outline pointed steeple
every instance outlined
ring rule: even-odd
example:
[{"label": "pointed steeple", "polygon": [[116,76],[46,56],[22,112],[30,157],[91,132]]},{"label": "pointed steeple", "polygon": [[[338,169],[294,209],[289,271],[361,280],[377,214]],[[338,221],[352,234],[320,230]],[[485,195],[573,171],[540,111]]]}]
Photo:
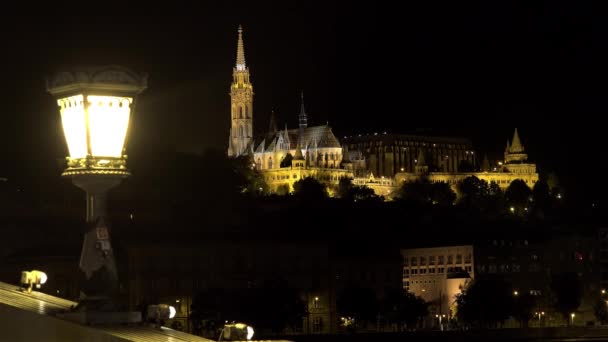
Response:
[{"label": "pointed steeple", "polygon": [[274,110],[271,110],[271,113],[269,125],[269,129],[268,133],[270,134],[274,134],[278,131],[277,128],[275,117]]},{"label": "pointed steeple", "polygon": [[511,141],[507,140],[505,152],[509,152],[510,148],[510,142]]},{"label": "pointed steeple", "polygon": [[417,161],[417,166],[426,166],[425,155],[423,150],[421,148],[419,151],[419,155]]},{"label": "pointed steeple", "polygon": [[303,90],[301,93],[301,107],[299,117],[299,127],[302,128],[307,128],[307,116],[305,110],[304,101]]},{"label": "pointed steeple", "polygon": [[241,25],[239,25],[238,32],[237,52],[236,63],[236,69],[240,71],[244,71],[246,67],[244,49],[244,47],[242,35],[243,30]]},{"label": "pointed steeple", "polygon": [[512,143],[509,150],[512,153],[519,153],[524,152],[524,148],[523,145],[522,145],[519,137],[517,128],[515,128],[514,135],[512,141]]},{"label": "pointed steeple", "polygon": [[428,166],[426,165],[425,156],[423,149],[419,149],[419,155],[417,160],[417,164],[415,166],[415,173],[419,175],[426,175],[428,172]]},{"label": "pointed steeple", "polygon": [[484,154],[484,156],[481,167],[481,171],[490,171],[490,164],[487,155],[488,154]]}]

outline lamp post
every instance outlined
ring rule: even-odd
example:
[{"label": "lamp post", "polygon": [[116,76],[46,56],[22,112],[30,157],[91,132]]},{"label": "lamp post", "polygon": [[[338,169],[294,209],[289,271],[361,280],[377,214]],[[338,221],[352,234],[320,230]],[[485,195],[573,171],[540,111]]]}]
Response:
[{"label": "lamp post", "polygon": [[98,68],[88,68],[66,72],[57,73],[47,80],[47,91],[56,99],[68,148],[67,167],[61,176],[72,178],[72,183],[86,192],[86,222],[79,266],[84,275],[81,285],[80,301],[77,311],[117,311],[117,305],[113,299],[118,293],[118,274],[110,239],[106,216],[106,195],[108,190],[116,186],[130,174],[126,166],[125,146],[136,97],[147,88],[147,75],[139,74],[122,67],[109,66]]},{"label": "lamp post", "polygon": [[442,318],[444,318],[447,316],[444,314],[436,314],[435,317],[438,318],[439,322],[440,330],[443,331]]},{"label": "lamp post", "polygon": [[539,325],[539,329],[541,326],[541,319],[543,315],[544,317],[545,313],[546,312],[542,311],[540,312],[536,312],[537,317],[538,315]]},{"label": "lamp post", "polygon": [[571,326],[575,325],[574,324],[574,321],[575,313],[571,313],[570,315],[571,319]]}]

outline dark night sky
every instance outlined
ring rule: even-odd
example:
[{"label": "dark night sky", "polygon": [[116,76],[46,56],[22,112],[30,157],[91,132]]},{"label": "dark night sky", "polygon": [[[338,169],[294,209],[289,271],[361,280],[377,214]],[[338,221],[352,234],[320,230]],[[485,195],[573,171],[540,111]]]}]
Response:
[{"label": "dark night sky", "polygon": [[582,2],[453,2],[413,5],[405,2],[398,8],[385,4],[320,1],[252,1],[248,3],[225,2],[191,5],[167,3],[161,8],[109,6],[97,8],[90,4],[51,10],[5,12],[0,22],[3,70],[3,121],[0,138],[5,156],[0,172],[10,176],[26,174],[34,178],[49,171],[49,164],[66,153],[53,99],[45,93],[44,78],[49,72],[78,64],[121,64],[149,73],[149,89],[142,95],[130,153],[143,154],[160,146],[174,146],[183,151],[199,152],[210,146],[226,148],[229,119],[229,87],[236,49],[236,28],[240,22],[244,27],[245,51],[256,95],[254,105],[254,129],[266,129],[269,110],[275,108],[280,126],[295,127],[299,102],[299,91],[304,89],[310,122],[320,124],[328,121],[339,135],[379,131],[408,132],[431,126],[434,132],[472,138],[477,149],[500,151],[517,126],[533,160],[538,161],[541,171],[555,170],[571,185],[589,170],[597,172],[595,177],[586,176],[580,184],[598,179],[606,172],[604,126],[600,123],[607,106],[605,91],[608,25],[599,8]]}]

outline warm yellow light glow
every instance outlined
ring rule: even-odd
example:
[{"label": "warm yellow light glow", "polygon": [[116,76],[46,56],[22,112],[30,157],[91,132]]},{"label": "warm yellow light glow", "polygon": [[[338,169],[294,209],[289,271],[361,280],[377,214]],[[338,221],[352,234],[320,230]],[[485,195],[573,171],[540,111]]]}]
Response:
[{"label": "warm yellow light glow", "polygon": [[102,96],[89,95],[87,98],[89,104],[88,111],[91,152],[93,156],[116,157],[121,157],[129,123],[130,105],[133,99],[128,97]]},{"label": "warm yellow light glow", "polygon": [[516,297],[518,295],[518,291],[514,291],[513,293]]},{"label": "warm yellow light glow", "polygon": [[60,99],[57,102],[60,108],[62,124],[68,147],[69,153],[71,158],[84,158],[87,154],[86,129],[86,124],[84,110],[83,95],[77,95],[66,98]]}]

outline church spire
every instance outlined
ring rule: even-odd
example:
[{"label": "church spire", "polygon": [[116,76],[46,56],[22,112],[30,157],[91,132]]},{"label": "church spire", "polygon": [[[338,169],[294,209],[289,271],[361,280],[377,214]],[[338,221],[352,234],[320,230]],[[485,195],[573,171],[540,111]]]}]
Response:
[{"label": "church spire", "polygon": [[269,129],[268,133],[273,134],[275,134],[277,131],[277,126],[275,117],[274,110],[271,110],[271,113],[269,125]]},{"label": "church spire", "polygon": [[237,52],[236,65],[236,69],[240,71],[244,71],[246,67],[244,49],[244,47],[242,35],[242,27],[243,26],[239,25],[238,32]]},{"label": "church spire", "polygon": [[519,137],[517,128],[515,128],[514,134],[510,148],[510,152],[515,153],[519,153],[524,152],[524,148],[523,145],[522,145]]},{"label": "church spire", "polygon": [[307,128],[307,116],[305,110],[304,101],[303,90],[301,93],[301,107],[299,117],[299,127],[302,128]]}]

